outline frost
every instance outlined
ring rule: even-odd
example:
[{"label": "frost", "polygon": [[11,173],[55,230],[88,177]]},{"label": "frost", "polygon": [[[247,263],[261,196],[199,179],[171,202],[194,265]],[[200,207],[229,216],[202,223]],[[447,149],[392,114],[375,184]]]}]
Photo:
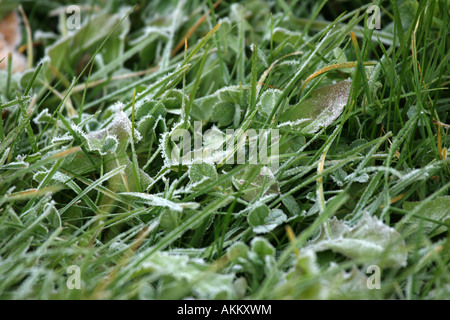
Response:
[{"label": "frost", "polygon": [[260,114],[266,117],[270,116],[270,115],[274,109],[279,98],[282,94],[282,91],[277,89],[272,89],[270,88],[263,92],[259,101],[257,104],[257,107]]},{"label": "frost", "polygon": [[[205,263],[203,259],[192,259],[185,255],[175,255],[164,252],[156,252],[144,261],[135,272],[135,275],[146,273],[151,273],[153,277],[158,278],[165,284],[165,289],[161,292],[162,298],[178,298],[190,292],[200,299],[229,298],[227,299],[236,298],[236,293],[233,284],[234,274],[228,274],[224,275],[213,272],[210,266]],[[190,288],[188,292],[181,288]]]},{"label": "frost", "polygon": [[16,162],[11,162],[7,164],[2,166],[2,169],[20,169],[27,168],[29,165],[29,163],[22,161],[14,161]]},{"label": "frost", "polygon": [[301,124],[302,124],[311,120],[310,118],[306,118],[304,119],[300,119],[293,121],[281,122],[283,123],[278,124],[278,127],[289,126],[292,128],[294,128]]},{"label": "frost", "polygon": [[295,108],[287,108],[280,118],[282,122],[290,124],[292,127],[307,133],[316,133],[320,128],[328,126],[341,115],[348,100],[350,94],[350,90],[352,82],[349,80],[345,80],[340,82],[313,90],[308,98]]},{"label": "frost", "polygon": [[207,163],[195,163],[190,167],[189,172],[189,176],[191,181],[199,185],[202,184],[207,181],[213,181],[217,180],[218,177],[215,166],[212,165]]},{"label": "frost", "polygon": [[271,210],[268,216],[264,218],[263,224],[256,226],[253,227],[253,231],[257,234],[262,234],[267,233],[273,230],[280,225],[287,221],[287,217],[282,210],[278,209],[274,209],[272,210]]},{"label": "frost", "polygon": [[[420,215],[421,216],[417,215],[407,222],[408,224],[412,225],[415,230],[419,229],[421,224],[424,231],[428,233],[433,232],[432,236],[442,233],[448,230],[448,225],[446,226],[443,225],[439,226],[440,223],[444,223],[450,219],[450,196],[442,196],[428,202],[426,206],[421,210]],[[403,209],[410,212],[417,206],[421,203],[420,201],[418,202],[403,202]]]},{"label": "frost", "polygon": [[62,136],[52,138],[51,143],[52,144],[53,144],[61,142],[65,142],[73,140],[73,137],[69,134],[71,133],[66,133]]},{"label": "frost", "polygon": [[8,157],[10,150],[9,146],[8,148],[6,148],[2,155],[0,159],[0,166],[2,166],[5,162]]},{"label": "frost", "polygon": [[185,209],[197,209],[199,206],[199,204],[194,202],[181,203],[177,203],[167,199],[151,194],[142,193],[134,192],[124,192],[119,194],[134,197],[139,199],[139,200],[152,206],[164,207],[174,211],[181,212]]},{"label": "frost", "polygon": [[[280,194],[279,184],[269,167],[262,167],[258,175],[257,174],[249,185],[247,189],[243,191],[242,198],[248,201],[252,201],[257,198],[261,196],[277,195]],[[238,173],[232,177],[232,182],[236,189],[240,190],[242,187],[252,175],[254,166],[250,165],[247,166]]]},{"label": "frost", "polygon": [[138,44],[143,41],[151,35],[152,35],[156,34],[161,36],[166,39],[170,38],[169,37],[170,28],[164,27],[158,27],[148,26],[146,27],[145,27],[143,31],[144,31],[142,35],[137,38],[130,41],[130,45],[133,46]]},{"label": "frost", "polygon": [[329,220],[330,230],[330,234],[326,234],[324,229],[318,238],[311,241],[307,246],[307,248],[317,251],[331,250],[342,254],[350,258],[363,262],[372,263],[376,262],[381,267],[401,267],[406,265],[407,257],[407,250],[404,241],[399,233],[394,229],[386,225],[375,217],[364,214],[355,226],[351,227],[336,218]]},{"label": "frost", "polygon": [[72,123],[71,124],[71,129],[76,133],[82,136],[85,136],[86,134],[80,126],[76,124]]},{"label": "frost", "polygon": [[47,108],[44,108],[33,120],[35,124],[45,124],[52,120],[53,119]]},{"label": "frost", "polygon": [[[121,145],[124,149],[132,137],[132,123],[124,112],[119,109],[115,114],[111,123],[106,128],[83,135],[87,141],[89,151],[99,151],[99,153],[103,155],[116,152],[118,145]],[[140,133],[135,129],[135,141],[139,141],[141,137]],[[82,132],[78,126],[73,125],[72,128]]]},{"label": "frost", "polygon": [[301,62],[294,60],[287,60],[282,62],[281,62],[276,66],[280,67],[285,66],[292,67],[296,67],[301,64],[299,63]]}]

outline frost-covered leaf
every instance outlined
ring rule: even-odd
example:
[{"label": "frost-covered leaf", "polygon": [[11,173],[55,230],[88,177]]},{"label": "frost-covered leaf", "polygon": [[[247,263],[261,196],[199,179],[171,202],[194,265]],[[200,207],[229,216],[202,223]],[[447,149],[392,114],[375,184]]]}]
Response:
[{"label": "frost-covered leaf", "polygon": [[181,298],[193,294],[197,299],[231,298],[235,298],[236,293],[233,284],[234,274],[221,274],[209,271],[210,266],[201,259],[191,259],[185,255],[173,255],[163,252],[156,252],[139,265],[141,266],[135,272],[135,276],[148,273],[151,273],[153,278],[164,282],[164,290],[160,290],[161,298]]},{"label": "frost-covered leaf", "polygon": [[56,123],[56,119],[52,118],[52,117],[47,108],[46,108],[42,110],[33,120],[35,124],[46,124],[50,122],[52,122]]},{"label": "frost-covered leaf", "polygon": [[283,204],[285,205],[287,209],[291,216],[295,216],[299,214],[301,210],[299,205],[295,199],[292,195],[284,195],[282,199]]},{"label": "frost-covered leaf", "polygon": [[301,34],[300,32],[296,32],[282,28],[278,27],[273,30],[273,40],[278,43],[281,43],[287,41],[291,44],[297,44],[301,39]]},{"label": "frost-covered leaf", "polygon": [[114,153],[116,150],[119,142],[118,141],[116,137],[111,135],[108,135],[103,142],[102,148],[102,152],[104,153],[111,152],[109,153]]},{"label": "frost-covered leaf", "polygon": [[168,209],[164,209],[166,210],[163,210],[159,218],[159,225],[165,230],[170,231],[178,227],[181,221],[181,213],[178,211]]},{"label": "frost-covered leaf", "polygon": [[239,104],[241,100],[241,96],[245,93],[241,87],[226,87],[217,91],[216,94],[219,98],[220,101],[235,104]]},{"label": "frost-covered leaf", "polygon": [[233,103],[225,102],[219,102],[214,105],[212,112],[211,120],[218,123],[220,125],[219,126],[223,127],[228,125],[232,123],[234,118],[235,112],[235,106]]},{"label": "frost-covered leaf", "polygon": [[346,176],[345,181],[352,181],[360,183],[366,183],[369,179],[370,178],[368,174],[367,173],[363,173],[358,175],[357,173],[353,173],[351,174]]},{"label": "frost-covered leaf", "polygon": [[[113,113],[113,118],[106,128],[91,132],[87,134],[82,130],[80,126],[72,125],[72,129],[86,141],[88,151],[95,151],[104,157],[104,163],[106,171],[109,172],[115,169],[119,166],[126,165],[125,174],[127,178],[126,184],[122,175],[117,175],[111,178],[109,182],[108,188],[114,191],[134,191],[145,190],[150,184],[152,180],[146,173],[137,167],[137,178],[134,166],[127,155],[127,149],[131,141],[135,142],[141,140],[142,137],[138,130],[134,130],[134,136],[132,140],[132,123],[126,114],[122,110],[123,105],[119,103],[110,108]],[[74,166],[69,161],[68,166]],[[90,155],[92,162],[94,157]]]},{"label": "frost-covered leaf", "polygon": [[[257,175],[252,180],[250,184],[244,192],[242,196],[245,200],[250,201],[257,199],[261,196],[278,195],[280,191],[278,183],[270,169],[264,166]],[[239,189],[251,178],[252,174],[253,166],[247,166],[238,173],[232,177],[232,182],[235,187]]]},{"label": "frost-covered leaf", "polygon": [[149,134],[150,134],[151,130],[154,129],[155,123],[156,123],[155,119],[151,114],[140,119],[136,126],[140,133],[145,137]]},{"label": "frost-covered leaf", "polygon": [[50,202],[45,204],[44,207],[43,211],[45,212],[49,211],[49,213],[46,217],[47,219],[55,229],[61,227],[62,223],[61,222],[61,218],[58,211],[55,207],[55,202],[53,201]]},{"label": "frost-covered leaf", "polygon": [[282,210],[278,209],[275,209],[271,210],[268,216],[264,219],[264,223],[253,228],[253,231],[258,234],[262,234],[267,233],[273,230],[280,225],[287,221],[287,217]]},{"label": "frost-covered leaf", "polygon": [[289,125],[293,128],[304,132],[311,133],[317,132],[320,128],[329,126],[330,124],[340,116],[343,111],[348,99],[352,82],[349,79],[335,84],[329,85],[313,90],[308,98],[295,108],[291,107],[284,111],[280,118],[280,125]]},{"label": "frost-covered leaf", "polygon": [[191,117],[192,115],[193,119],[198,120],[205,121],[210,119],[212,112],[214,106],[219,100],[217,96],[208,96],[206,97],[202,97],[195,100],[192,106],[191,113]]},{"label": "frost-covered leaf", "polygon": [[338,168],[338,169],[333,171],[330,176],[331,176],[332,180],[340,187],[341,187],[345,184],[345,180],[347,176],[347,174],[342,168]]},{"label": "frost-covered leaf", "polygon": [[215,166],[204,162],[202,163],[195,163],[190,167],[189,172],[189,176],[192,182],[196,183],[197,184],[201,182],[209,182],[217,180],[218,177],[217,172]]},{"label": "frost-covered leaf", "polygon": [[29,165],[30,164],[24,161],[13,161],[15,162],[11,162],[2,166],[1,169],[7,170],[8,169],[23,169],[28,167]]},{"label": "frost-covered leaf", "polygon": [[315,251],[331,250],[342,254],[348,257],[359,261],[372,262],[377,264],[381,267],[401,267],[406,264],[407,254],[405,243],[400,234],[394,229],[386,225],[375,217],[365,214],[358,222],[355,226],[349,226],[335,217],[329,221],[331,232],[328,236],[323,229],[320,236],[309,243],[307,247]]},{"label": "frost-covered leaf", "polygon": [[284,276],[284,280],[276,283],[269,296],[272,299],[284,299],[288,298],[293,299],[326,299],[328,291],[323,282],[315,281],[310,284],[305,283],[301,291],[296,286],[298,282],[311,277],[317,276],[320,272],[319,266],[318,266],[316,253],[312,250],[306,248],[301,250],[300,254],[297,258],[294,265]]},{"label": "frost-covered leaf", "polygon": [[261,96],[260,100],[257,104],[257,107],[260,114],[266,117],[270,116],[270,115],[275,107],[277,101],[282,94],[282,91],[277,89],[272,89],[270,88],[263,92]]},{"label": "frost-covered leaf", "polygon": [[[110,153],[121,152],[125,151],[131,138],[132,132],[132,124],[127,115],[120,109],[120,105],[117,105],[118,110],[117,110],[111,123],[104,129],[87,134],[83,134],[83,137],[87,140],[88,150],[93,151],[99,151],[103,156],[107,153],[104,149],[108,150]],[[139,141],[142,137],[136,129],[134,140]],[[110,146],[114,144],[113,139],[117,141],[116,147],[112,149],[104,146],[106,144]]]},{"label": "frost-covered leaf", "polygon": [[[248,97],[248,91],[239,86],[228,86],[230,87],[225,87],[218,90],[213,94],[196,99],[192,105],[191,116],[196,120],[208,120],[212,117],[217,120],[211,120],[218,122],[220,117],[224,112],[228,114],[227,118],[230,124],[235,114],[235,105],[240,105],[238,106],[246,105]],[[217,104],[219,104],[215,113],[213,115],[213,110]],[[232,104],[234,108],[230,108]],[[227,102],[230,107],[227,107]]]},{"label": "frost-covered leaf", "polygon": [[[420,213],[421,218],[416,216],[412,218],[409,222],[415,224],[415,229],[419,229],[419,224],[422,223],[425,232],[428,233],[434,231],[432,236],[442,233],[448,230],[448,226],[440,226],[436,223],[427,219],[434,220],[439,223],[446,223],[446,220],[450,219],[450,196],[442,196],[428,202],[427,204]],[[403,202],[403,209],[409,212],[413,210],[421,202]]]},{"label": "frost-covered leaf", "polygon": [[152,115],[155,119],[159,116],[163,116],[163,118],[166,114],[166,110],[164,104],[156,100],[148,100],[144,99],[136,103],[135,109],[136,108],[135,114],[136,120],[140,120],[144,117]]},{"label": "frost-covered leaf", "polygon": [[9,146],[8,148],[6,148],[3,152],[2,156],[0,158],[0,167],[3,166],[3,165],[8,157],[10,150]]},{"label": "frost-covered leaf", "polygon": [[183,99],[185,104],[189,102],[189,97],[180,90],[176,89],[174,89],[168,94],[164,100],[164,106],[168,109],[179,109],[181,108],[183,104]]}]

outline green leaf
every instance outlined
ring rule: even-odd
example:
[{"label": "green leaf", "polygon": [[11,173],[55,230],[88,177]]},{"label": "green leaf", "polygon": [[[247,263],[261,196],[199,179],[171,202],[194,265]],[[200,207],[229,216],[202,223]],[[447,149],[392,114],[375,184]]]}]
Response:
[{"label": "green leaf", "polygon": [[[263,167],[260,171],[252,180],[250,184],[244,191],[242,195],[242,198],[248,201],[252,201],[262,196],[274,195],[278,195],[280,192],[278,181],[277,181],[272,173],[269,168]],[[235,187],[239,189],[246,184],[248,180],[252,177],[252,172],[255,166],[248,165],[237,174],[232,177],[232,182]]]},{"label": "green leaf", "polygon": [[284,204],[291,215],[294,216],[298,215],[300,212],[301,211],[299,205],[295,199],[292,195],[284,195],[282,199],[283,204]]},{"label": "green leaf", "polygon": [[248,216],[248,221],[251,226],[259,226],[264,224],[266,219],[269,215],[270,210],[269,209],[266,205],[263,204],[256,207],[252,210],[250,212]]},{"label": "green leaf", "polygon": [[44,212],[48,210],[51,212],[46,216],[46,217],[48,221],[49,221],[53,228],[57,229],[57,228],[61,227],[62,223],[61,222],[61,218],[57,209],[55,208],[54,203],[53,201],[50,202],[44,205],[44,209],[43,210]]},{"label": "green leaf", "polygon": [[269,215],[264,219],[264,224],[260,225],[254,227],[253,230],[255,233],[260,234],[267,233],[273,230],[287,220],[287,217],[282,210],[278,209],[275,209],[270,211]]},{"label": "green leaf", "polygon": [[[429,202],[420,214],[420,216],[415,216],[408,222],[415,225],[415,230],[419,229],[419,224],[422,223],[425,232],[428,233],[435,231],[429,236],[432,237],[442,233],[448,230],[448,226],[439,226],[439,223],[445,224],[445,221],[450,218],[450,196],[442,196],[435,199]],[[421,202],[403,202],[403,209],[409,212],[413,210]]]},{"label": "green leaf", "polygon": [[182,90],[174,89],[168,94],[164,100],[164,106],[168,109],[181,109],[184,99],[184,103],[188,103],[187,102],[190,98],[181,91]]},{"label": "green leaf", "polygon": [[301,34],[301,33],[296,32],[292,31],[282,28],[276,28],[273,32],[273,40],[278,43],[281,43],[286,41],[291,44],[294,45],[294,44],[298,44],[299,41],[302,41]]},{"label": "green leaf", "polygon": [[212,112],[211,120],[218,123],[221,127],[227,126],[232,123],[234,118],[235,112],[235,106],[233,103],[225,102],[219,102],[214,105]]},{"label": "green leaf", "polygon": [[297,106],[289,108],[281,114],[279,126],[289,126],[296,130],[300,130],[307,133],[316,133],[320,128],[329,126],[330,124],[340,116],[343,111],[348,99],[352,82],[348,80],[345,80],[337,83],[319,88],[312,91],[309,97]]},{"label": "green leaf", "polygon": [[326,234],[323,229],[319,237],[310,242],[308,248],[317,251],[331,250],[342,254],[352,259],[362,262],[376,264],[381,267],[401,267],[406,265],[407,257],[407,250],[404,241],[399,233],[394,229],[386,225],[375,217],[365,214],[358,222],[355,226],[351,227],[336,218],[329,220],[330,230],[330,234]]},{"label": "green leaf", "polygon": [[[260,100],[257,105],[259,113],[264,116],[267,117],[271,114],[273,109],[275,108],[276,104],[277,101],[282,94],[282,91],[277,89],[267,89],[261,96]],[[284,108],[280,105],[280,109]]]},{"label": "green leaf", "polygon": [[172,255],[165,252],[156,252],[140,264],[140,268],[134,271],[134,276],[150,273],[154,279],[161,281],[159,293],[161,299],[173,299],[183,297],[192,293],[197,299],[235,298],[236,294],[233,284],[234,276],[233,274],[222,275],[211,271],[211,267],[201,259],[191,259],[184,255]]},{"label": "green leaf", "polygon": [[176,228],[180,223],[181,213],[174,210],[165,209],[161,214],[159,218],[159,225],[165,230],[170,231]]},{"label": "green leaf", "polygon": [[215,166],[204,162],[202,163],[198,163],[200,164],[195,163],[190,167],[189,172],[189,176],[192,182],[196,183],[216,181],[218,177],[217,172]]},{"label": "green leaf", "polygon": [[251,245],[251,250],[256,253],[261,257],[268,256],[274,256],[276,250],[275,249],[265,238],[260,237],[256,237],[252,240]]},{"label": "green leaf", "polygon": [[239,257],[247,257],[247,255],[249,251],[249,249],[247,245],[241,241],[238,241],[228,248],[227,252],[227,256],[230,261],[237,259]]},{"label": "green leaf", "polygon": [[138,121],[140,120],[144,117],[151,115],[156,118],[159,116],[165,117],[166,115],[165,104],[158,102],[160,101],[154,100],[143,100],[136,104],[136,111],[135,116]]}]

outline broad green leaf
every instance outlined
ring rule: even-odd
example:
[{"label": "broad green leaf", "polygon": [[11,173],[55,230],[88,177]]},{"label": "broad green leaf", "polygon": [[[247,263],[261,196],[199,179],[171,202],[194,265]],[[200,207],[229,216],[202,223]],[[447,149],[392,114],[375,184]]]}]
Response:
[{"label": "broad green leaf", "polygon": [[195,163],[190,167],[189,172],[189,176],[192,182],[196,183],[205,182],[209,182],[217,180],[218,177],[217,172],[215,166],[204,162],[200,163]]},{"label": "broad green leaf", "polygon": [[[275,108],[278,98],[282,95],[282,91],[277,89],[266,89],[261,96],[260,100],[257,104],[258,110],[260,114],[266,117],[267,117],[271,114],[273,109]],[[281,105],[280,109],[284,107],[282,106]]]},{"label": "broad green leaf", "polygon": [[160,116],[165,117],[166,115],[165,105],[156,100],[151,100],[145,99],[136,103],[136,107],[135,116],[137,121],[138,121],[147,116],[151,115],[156,118]]},{"label": "broad green leaf", "polygon": [[275,28],[273,31],[273,40],[278,43],[281,43],[287,41],[291,44],[293,45],[298,43],[301,38],[301,33],[292,31],[282,28]]},{"label": "broad green leaf", "polygon": [[156,252],[140,264],[140,268],[134,271],[134,276],[145,274],[151,274],[154,279],[159,281],[163,284],[159,293],[162,298],[170,299],[183,297],[192,294],[198,299],[235,298],[236,294],[233,284],[234,274],[227,274],[223,275],[210,271],[211,267],[201,259],[191,259],[185,255],[172,255],[165,252]]},{"label": "broad green leaf", "polygon": [[[244,200],[251,201],[258,199],[260,196],[277,195],[281,192],[280,191],[278,182],[272,173],[269,168],[263,167],[257,175],[252,180],[250,184],[244,191],[242,196]],[[232,177],[232,182],[235,188],[239,189],[248,182],[246,181],[251,178],[252,174],[253,166],[249,165],[244,168],[237,174]]]},{"label": "broad green leaf", "polygon": [[296,130],[300,130],[307,133],[316,133],[320,128],[329,126],[330,124],[340,116],[343,111],[348,99],[352,82],[348,80],[344,80],[335,84],[329,85],[313,90],[308,98],[299,105],[295,107],[291,107],[284,111],[280,118],[280,122],[279,126],[289,126]]},{"label": "broad green leaf", "polygon": [[285,205],[290,215],[295,216],[299,214],[300,212],[300,206],[292,195],[284,195],[282,199],[283,204]]},{"label": "broad green leaf", "polygon": [[217,122],[220,127],[224,127],[230,125],[233,121],[235,113],[235,106],[233,103],[227,102],[219,102],[214,105],[212,112],[211,120],[215,122]]},{"label": "broad green leaf", "polygon": [[189,97],[182,92],[181,90],[175,89],[168,94],[164,100],[164,106],[168,109],[181,109],[184,99],[184,103],[188,103]]},{"label": "broad green leaf", "polygon": [[399,233],[394,229],[386,225],[377,218],[365,214],[358,222],[355,226],[349,226],[336,218],[329,220],[330,232],[328,236],[323,229],[320,236],[309,243],[307,247],[315,251],[331,250],[342,254],[350,258],[358,261],[376,264],[381,267],[401,267],[406,265],[407,257],[407,250],[404,241]]},{"label": "broad green leaf", "polygon": [[270,232],[283,223],[287,221],[287,217],[282,210],[278,209],[274,209],[272,210],[271,210],[268,216],[264,219],[264,223],[253,228],[253,231],[258,234],[262,234]]},{"label": "broad green leaf", "polygon": [[256,237],[252,240],[251,245],[251,250],[256,253],[261,257],[268,256],[274,256],[276,250],[275,249],[265,238],[260,237]]},{"label": "broad green leaf", "polygon": [[159,218],[159,225],[165,230],[170,231],[174,229],[179,226],[181,220],[181,216],[180,212],[174,210],[166,209],[167,210],[163,210]]},{"label": "broad green leaf", "polygon": [[230,261],[237,259],[239,257],[247,257],[247,255],[249,251],[249,247],[244,243],[240,241],[238,241],[228,248],[227,252],[227,256]]},{"label": "broad green leaf", "polygon": [[[413,217],[409,222],[416,224],[415,229],[419,229],[419,224],[422,223],[425,232],[428,233],[435,231],[429,236],[431,237],[442,233],[448,230],[448,226],[441,226],[437,223],[446,223],[446,220],[450,219],[450,196],[442,196],[444,197],[439,197],[429,202],[422,212],[420,213],[420,217],[418,216]],[[403,209],[409,212],[413,210],[421,202],[403,202]],[[432,220],[437,221],[433,222]]]},{"label": "broad green leaf", "polygon": [[265,220],[269,215],[270,210],[269,209],[266,205],[262,204],[254,208],[250,212],[248,216],[248,221],[250,225],[254,227],[257,226],[263,225],[265,222]]},{"label": "broad green leaf", "polygon": [[109,172],[120,166],[125,165],[125,170],[126,182],[123,176],[119,175],[112,177],[108,186],[114,192],[134,191],[145,190],[150,184],[152,180],[146,173],[139,168],[135,174],[133,165],[127,154],[127,148],[131,142],[139,141],[142,137],[138,131],[134,129],[134,137],[132,140],[132,124],[127,115],[121,109],[121,104],[113,106],[115,111],[112,121],[106,128],[86,134],[77,126],[72,126],[72,130],[79,133],[82,138],[86,140],[88,151],[97,151],[100,155],[104,156],[104,163],[106,171]]}]

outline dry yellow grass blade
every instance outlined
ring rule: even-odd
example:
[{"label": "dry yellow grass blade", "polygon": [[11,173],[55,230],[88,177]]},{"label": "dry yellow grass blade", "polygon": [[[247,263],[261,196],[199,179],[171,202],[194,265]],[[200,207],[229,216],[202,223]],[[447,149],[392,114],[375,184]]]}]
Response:
[{"label": "dry yellow grass blade", "polygon": [[[347,62],[329,65],[319,70],[308,77],[303,84],[301,91],[301,93],[303,92],[307,84],[312,80],[318,76],[329,71],[342,69],[351,68],[357,67],[358,62],[356,61],[350,61],[352,62]],[[376,64],[373,62],[366,62],[365,61],[364,66],[371,66]]]}]

